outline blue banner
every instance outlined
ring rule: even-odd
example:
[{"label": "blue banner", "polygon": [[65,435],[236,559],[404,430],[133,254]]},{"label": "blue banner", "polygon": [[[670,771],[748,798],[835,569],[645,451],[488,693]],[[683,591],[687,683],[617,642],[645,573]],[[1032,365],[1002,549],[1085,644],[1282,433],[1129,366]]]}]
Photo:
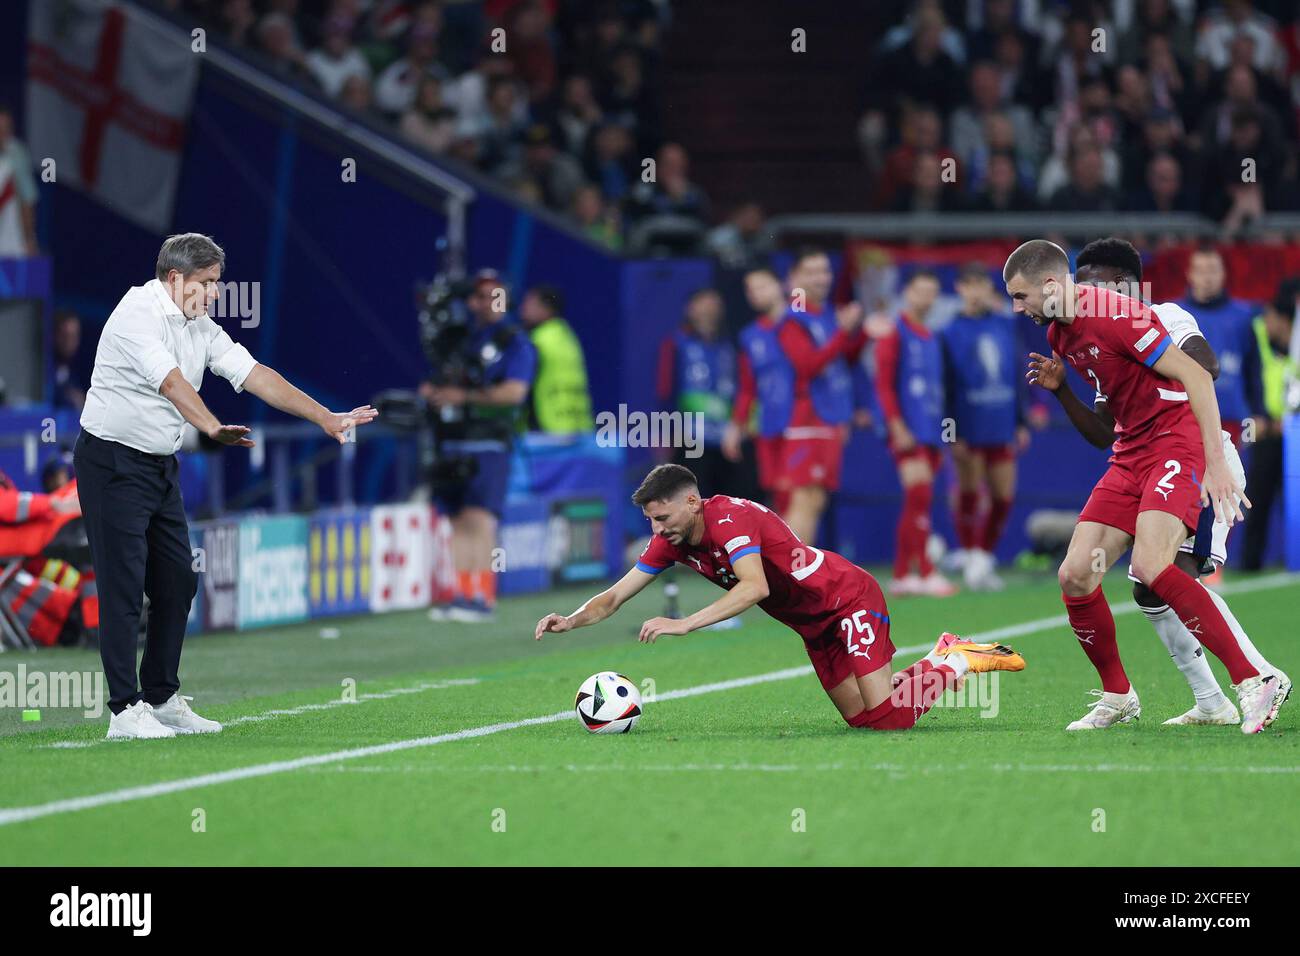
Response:
[{"label": "blue banner", "polygon": [[370,572],[371,544],[370,509],[364,508],[345,511],[330,511],[319,513],[310,519],[308,543],[309,572],[308,583],[308,606],[311,617],[367,612],[370,608]]}]

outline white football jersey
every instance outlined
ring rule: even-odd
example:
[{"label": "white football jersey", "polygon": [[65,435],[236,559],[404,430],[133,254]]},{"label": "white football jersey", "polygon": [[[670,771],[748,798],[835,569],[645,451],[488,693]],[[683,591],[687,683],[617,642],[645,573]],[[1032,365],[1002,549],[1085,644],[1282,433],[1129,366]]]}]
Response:
[{"label": "white football jersey", "polygon": [[1187,339],[1194,335],[1203,335],[1195,318],[1183,308],[1174,302],[1157,303],[1151,307],[1168,331],[1174,344],[1181,347]]}]

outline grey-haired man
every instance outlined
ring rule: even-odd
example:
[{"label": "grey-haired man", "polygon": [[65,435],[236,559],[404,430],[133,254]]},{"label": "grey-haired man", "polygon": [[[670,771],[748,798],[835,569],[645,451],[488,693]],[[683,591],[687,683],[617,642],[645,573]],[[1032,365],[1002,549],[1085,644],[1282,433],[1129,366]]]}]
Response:
[{"label": "grey-haired man", "polygon": [[[74,458],[81,503],[95,570],[100,603],[100,643],[112,714],[108,738],[152,738],[221,731],[221,724],[196,715],[179,692],[179,664],[186,623],[197,583],[178,480],[177,451],[185,421],[220,444],[252,447],[248,426],[221,424],[198,395],[205,367],[284,412],[312,421],[342,444],[354,426],[371,422],[378,413],[367,405],[342,414],[329,411],[253,357],[206,314],[216,297],[226,255],[209,237],[192,233],[169,237],[160,249],[155,279],[129,290],[109,317],[100,337]],[[143,593],[151,600],[146,647],[136,680],[136,644]]]}]

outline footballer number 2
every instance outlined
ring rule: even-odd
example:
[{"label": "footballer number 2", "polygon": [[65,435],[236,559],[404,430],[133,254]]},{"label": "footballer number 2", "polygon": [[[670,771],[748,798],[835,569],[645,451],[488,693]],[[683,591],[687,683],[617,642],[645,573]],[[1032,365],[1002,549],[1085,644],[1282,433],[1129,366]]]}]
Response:
[{"label": "footballer number 2", "polygon": [[864,608],[853,613],[851,617],[842,618],[840,624],[841,629],[845,631],[845,641],[846,647],[850,654],[870,658],[870,650],[876,639],[874,631],[870,623],[865,619],[868,613]]},{"label": "footballer number 2", "polygon": [[1167,501],[1170,495],[1175,489],[1172,479],[1181,472],[1181,466],[1179,462],[1171,459],[1166,461],[1164,465],[1168,470],[1165,474],[1156,484],[1156,488],[1164,497]]}]

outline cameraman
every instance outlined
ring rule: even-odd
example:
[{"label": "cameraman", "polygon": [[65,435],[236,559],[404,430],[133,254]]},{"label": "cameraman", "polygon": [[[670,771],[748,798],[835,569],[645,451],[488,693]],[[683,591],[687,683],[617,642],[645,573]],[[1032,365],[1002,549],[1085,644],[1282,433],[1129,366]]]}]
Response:
[{"label": "cameraman", "polygon": [[476,385],[422,383],[419,392],[435,410],[452,409],[464,411],[457,426],[438,442],[440,456],[465,460],[467,477],[435,485],[435,499],[440,510],[450,515],[452,523],[452,552],[457,572],[455,595],[448,607],[434,607],[431,618],[475,622],[492,621],[497,587],[491,565],[498,524],[507,491],[512,444],[537,369],[536,351],[518,323],[506,315],[506,289],[495,273],[487,269],[477,275],[465,301],[472,325],[460,347],[465,365],[476,369]]}]

